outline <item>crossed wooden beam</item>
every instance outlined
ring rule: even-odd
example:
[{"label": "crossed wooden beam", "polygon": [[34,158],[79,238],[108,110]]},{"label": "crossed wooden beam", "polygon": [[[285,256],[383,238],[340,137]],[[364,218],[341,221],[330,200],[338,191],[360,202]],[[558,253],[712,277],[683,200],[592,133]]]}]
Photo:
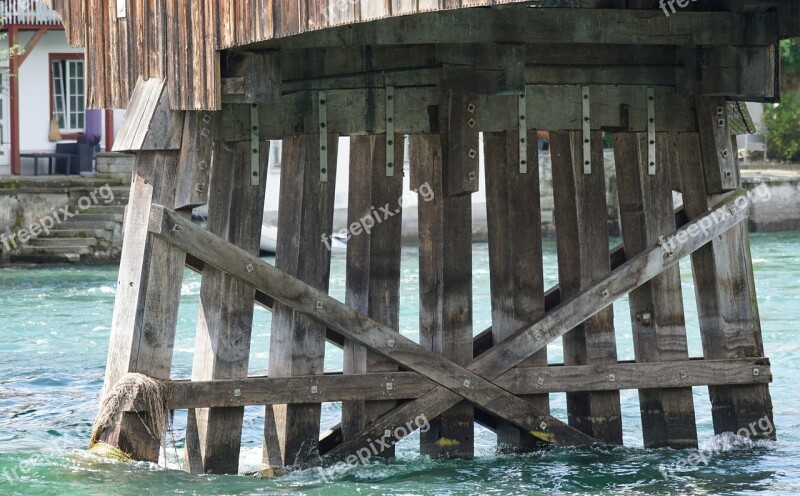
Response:
[{"label": "crossed wooden beam", "polygon": [[730,195],[707,213],[666,238],[666,243],[639,254],[611,272],[604,278],[555,308],[537,321],[521,329],[477,358],[468,367],[462,367],[421,346],[388,327],[381,324],[224,240],[196,226],[173,211],[156,204],[151,209],[149,232],[185,251],[189,254],[245,282],[293,310],[322,322],[332,330],[374,351],[436,383],[436,387],[415,400],[402,404],[329,452],[326,456],[337,457],[353,453],[366,445],[368,439],[384,438],[398,426],[411,424],[422,415],[429,419],[437,417],[464,399],[546,442],[563,445],[588,445],[598,441],[551,416],[534,409],[529,403],[496,384],[497,379],[527,358],[634,289],[642,285],[748,217],[750,203],[737,201],[746,194],[740,190]]}]

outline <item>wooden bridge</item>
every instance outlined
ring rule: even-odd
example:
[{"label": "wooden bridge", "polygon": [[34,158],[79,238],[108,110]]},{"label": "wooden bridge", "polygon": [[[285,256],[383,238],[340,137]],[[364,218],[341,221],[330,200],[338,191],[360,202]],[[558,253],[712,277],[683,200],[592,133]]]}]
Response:
[{"label": "wooden bridge", "polygon": [[[554,445],[622,444],[621,388],[639,390],[644,446],[681,448],[698,446],[692,386],[709,386],[715,432],[735,432],[772,413],[769,362],[764,354],[747,231],[748,197],[741,189],[731,125],[739,116],[737,101],[779,101],[778,40],[800,34],[800,4],[782,1],[712,0],[687,4],[649,0],[515,1],[459,0],[85,0],[52,0],[74,44],[86,46],[89,104],[129,109],[115,149],[135,153],[137,162],[128,208],[104,394],[134,372],[161,380],[169,392],[164,407],[189,410],[185,467],[193,472],[237,473],[244,405],[265,405],[263,472],[272,475],[293,464],[353,455],[374,440],[394,441],[426,418],[432,427],[421,435],[421,452],[431,456],[472,456],[474,422],[493,428],[503,449],[521,451]],[[435,200],[419,205],[419,343],[398,333],[401,215],[392,216],[348,244],[346,302],[328,296],[330,253],[320,238],[331,233],[338,140],[351,136],[349,221],[354,224],[402,195],[403,140],[410,139],[411,187],[430,186]],[[156,461],[164,432],[145,397],[132,395],[99,437],[137,459]],[[486,187],[490,242],[492,327],[477,334],[472,322],[471,195]],[[186,266],[203,274],[192,381],[169,381],[182,277]],[[550,131],[560,284],[545,291],[542,266],[537,131]],[[270,139],[283,139],[278,250],[275,267],[257,258]],[[624,245],[609,251],[601,132],[613,133]],[[273,311],[268,377],[247,377],[254,303]],[[689,357],[678,261],[691,257],[704,356]],[[619,362],[611,304],[629,294],[636,362]],[[342,402],[342,424],[320,436],[321,402]],[[344,371],[335,375],[322,373],[326,340],[344,349]],[[568,419],[551,417],[548,393],[567,392]],[[190,223],[190,209],[208,203],[208,232]],[[546,345],[563,338],[564,364],[549,364]],[[486,185],[479,185],[479,151],[484,153]],[[672,190],[683,194],[683,208],[674,210]]]}]

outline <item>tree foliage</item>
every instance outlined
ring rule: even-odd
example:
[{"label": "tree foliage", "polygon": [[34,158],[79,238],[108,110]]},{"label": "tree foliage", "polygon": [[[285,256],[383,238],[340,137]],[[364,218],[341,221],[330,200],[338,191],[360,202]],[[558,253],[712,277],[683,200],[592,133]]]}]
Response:
[{"label": "tree foliage", "polygon": [[800,162],[800,39],[782,40],[780,45],[781,65],[781,103],[774,106],[770,104],[765,105],[764,122],[766,128],[770,157],[785,161]]}]

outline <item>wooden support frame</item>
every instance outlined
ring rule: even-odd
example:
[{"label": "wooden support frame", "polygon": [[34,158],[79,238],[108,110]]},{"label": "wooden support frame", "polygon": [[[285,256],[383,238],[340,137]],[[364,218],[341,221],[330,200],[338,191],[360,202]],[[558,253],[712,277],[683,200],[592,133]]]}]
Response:
[{"label": "wooden support frame", "polygon": [[[584,157],[587,136],[578,132],[551,133],[551,155],[553,163],[554,215],[556,219],[556,230],[560,289],[565,298],[577,294],[605,276],[610,270],[609,262],[605,171],[601,132],[592,132],[588,157]],[[566,334],[563,340],[565,363],[571,365],[609,364],[617,361],[616,338],[614,328],[613,307],[608,306]],[[567,406],[570,425],[589,435],[610,443],[622,444],[622,420],[619,394],[614,392],[590,393],[567,394]]]},{"label": "wooden support frame", "polygon": [[[465,122],[452,120],[450,108],[452,100],[447,98],[440,109],[447,117],[443,117],[448,134],[410,137],[410,163],[412,171],[412,188],[421,189],[426,184],[433,197],[432,201],[425,201],[421,194],[418,208],[420,240],[420,344],[459,365],[470,362],[472,356],[471,219],[471,197],[461,186],[472,187],[465,176],[471,168],[465,162],[467,151],[455,144],[465,144],[469,141],[464,135],[470,132]],[[420,453],[433,457],[472,457],[474,453],[474,441],[473,406],[466,402],[461,402],[439,416],[429,418],[430,429],[420,436]],[[455,100],[466,108],[455,113],[466,119],[468,100],[459,96]],[[452,195],[448,190],[448,184],[454,185]],[[477,153],[477,132],[473,151]],[[468,386],[472,380],[465,378]]]},{"label": "wooden support frame", "polygon": [[[281,207],[279,216],[276,266],[287,274],[291,274],[306,283],[326,299],[329,280],[330,252],[323,242],[324,236],[331,234],[335,193],[338,144],[339,135],[328,135],[327,150],[320,150],[319,134],[302,134],[285,139],[283,145],[283,168],[281,176]],[[297,311],[278,299],[273,310],[269,365],[269,374],[274,377],[298,375],[322,375],[324,366],[325,327],[306,313]],[[321,403],[305,405],[267,404],[266,409],[262,469],[265,474],[279,473],[287,466],[303,462],[305,458],[317,456]],[[324,153],[327,158],[327,174],[330,180],[323,182],[320,177],[320,160]],[[260,259],[251,256],[252,262],[244,265],[244,269],[256,275]],[[313,304],[315,309],[324,302],[318,298]]]},{"label": "wooden support frame", "polygon": [[384,436],[385,430],[422,416],[434,418],[464,398],[522,428],[529,428],[548,442],[579,444],[591,440],[572,433],[570,429],[554,419],[547,417],[530,418],[527,414],[519,414],[513,397],[482,377],[496,378],[610,303],[659,274],[716,237],[745,221],[749,208],[735,209],[731,207],[742,194],[738,194],[717,205],[709,212],[688,225],[681,233],[697,230],[698,223],[720,217],[706,232],[696,236],[691,236],[669,253],[659,246],[642,253],[559,307],[531,326],[521,329],[502,343],[480,357],[466,369],[424,349],[400,335],[264,262],[198,228],[168,209],[158,206],[152,208],[150,229],[151,233],[252,285],[272,295],[275,299],[308,316],[320,320],[333,329],[387,357],[441,384],[432,391],[414,402],[406,403],[380,419],[354,440],[345,442],[330,452],[329,457],[347,453],[364,443],[369,435]]},{"label": "wooden support frame", "polygon": [[[545,315],[545,308],[538,156],[537,130],[530,130],[521,136],[519,132],[490,133],[484,134],[484,152],[486,168],[487,214],[489,225],[490,286],[491,290],[492,322],[491,332],[494,345],[500,343],[520,327]],[[529,451],[541,445],[535,438],[513,426],[501,422],[496,428],[500,450],[517,451]],[[523,367],[547,366],[547,350],[543,349],[521,363]],[[525,397],[538,411],[547,412],[551,411],[547,394]],[[520,150],[525,150],[525,155],[532,165],[522,174],[519,170]]]},{"label": "wooden support frame", "polygon": [[[747,227],[740,224],[691,256],[704,356],[710,359],[763,355],[763,347]],[[766,416],[772,423],[773,411],[771,397],[767,386],[722,386],[709,388],[715,433],[735,432]],[[717,169],[716,161],[706,164],[706,154],[702,152],[702,137],[695,133],[678,133],[671,136],[671,160],[681,167],[684,204],[689,218],[698,219],[719,196],[708,189],[706,166]],[[747,210],[750,204],[744,198],[737,205]],[[777,434],[773,432],[767,436],[774,440]]]},{"label": "wooden support frame", "polygon": [[[360,312],[394,329],[399,331],[400,263],[403,206],[397,204],[403,193],[403,175],[386,173],[387,149],[393,148],[391,162],[402,165],[404,157],[403,135],[390,136],[355,136],[350,139],[350,195],[348,209],[348,226],[359,226],[358,230],[352,230],[347,250],[346,303]],[[363,397],[342,404],[342,433],[345,438],[360,431],[372,421],[394,408],[395,401],[367,402]],[[344,341],[344,373],[388,372],[397,370],[397,366],[390,361],[349,340]],[[394,455],[394,447],[381,451],[380,456],[390,457]]]},{"label": "wooden support frame", "polygon": [[[211,266],[207,266],[203,269],[192,379],[197,381],[242,378],[248,374],[255,291],[252,287]],[[267,177],[266,170],[269,153],[269,141],[262,140],[260,154],[261,158],[258,185],[251,185],[251,167],[252,145],[250,141],[228,142],[217,141],[214,146],[208,217],[208,230],[253,255],[258,255]],[[242,422],[244,413],[242,408],[202,409],[190,410],[187,423],[185,469],[194,474],[219,473],[238,474]],[[224,111],[236,112],[241,120],[249,121],[250,105],[237,105]],[[198,143],[203,143],[202,126],[204,116],[196,115],[192,120],[200,134]],[[195,147],[196,153],[202,153],[202,147]]]},{"label": "wooden support frame", "polygon": [[[125,373],[141,373],[157,379],[169,379],[177,321],[177,313],[185,262],[185,252],[163,241],[149,237],[147,231],[152,203],[173,204],[178,175],[180,152],[176,150],[136,151],[136,163],[124,228],[125,243],[122,250],[103,395],[107,394]],[[138,460],[158,462],[162,434],[146,415],[141,418],[135,415],[123,414],[110,429],[100,434],[100,441],[116,446]],[[150,129],[158,129],[179,136],[183,129],[183,120],[173,116],[165,120],[163,114],[155,113],[151,110],[167,99],[164,82],[154,79],[147,83],[139,82],[134,93],[137,105],[130,108],[126,116],[127,128],[143,128],[142,134],[147,135]],[[159,95],[144,99],[143,94]],[[186,213],[177,214],[183,219]]]},{"label": "wooden support frame", "polygon": [[[669,158],[669,141],[667,133],[649,134],[620,133],[615,135],[614,140],[621,225],[626,257],[630,258],[654,245],[675,229],[675,223],[672,204],[672,165]],[[629,296],[635,355],[638,362],[652,362],[685,360],[689,359],[679,266],[674,266],[634,291]],[[657,389],[639,389],[644,446],[648,448],[668,447],[677,448],[697,448],[697,432],[691,388],[667,390]],[[655,175],[648,174],[651,147],[657,151]]]}]

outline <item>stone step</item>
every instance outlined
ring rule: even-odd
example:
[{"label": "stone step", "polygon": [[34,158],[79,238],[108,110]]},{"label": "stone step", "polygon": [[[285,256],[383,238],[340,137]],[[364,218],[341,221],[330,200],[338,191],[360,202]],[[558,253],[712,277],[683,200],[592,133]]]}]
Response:
[{"label": "stone step", "polygon": [[62,226],[72,225],[75,222],[88,223],[92,222],[101,223],[121,223],[123,220],[123,214],[100,214],[82,213],[72,217],[63,223]]},{"label": "stone step", "polygon": [[108,234],[105,229],[99,228],[101,229],[65,229],[51,230],[47,238],[106,238]]},{"label": "stone step", "polygon": [[120,224],[116,222],[86,221],[82,220],[82,216],[78,216],[65,222],[59,226],[60,230],[82,230],[86,231],[101,230],[112,231]]},{"label": "stone step", "polygon": [[65,238],[61,237],[40,237],[29,240],[28,246],[35,247],[40,247],[44,248],[55,247],[84,246],[95,246],[97,243],[97,239],[93,237]]},{"label": "stone step", "polygon": [[91,214],[96,215],[123,215],[125,211],[125,205],[104,205],[100,204],[102,205],[93,206],[85,210],[81,211],[81,215]]},{"label": "stone step", "polygon": [[92,253],[92,248],[88,246],[48,246],[50,247],[32,246],[29,245],[22,248],[19,253],[21,255],[29,255],[33,256],[38,255],[54,255],[58,254],[60,255],[67,254],[88,255]]},{"label": "stone step", "polygon": [[79,263],[81,260],[81,255],[76,253],[56,254],[51,254],[40,254],[32,255],[18,254],[10,256],[10,262],[14,264],[66,264]]}]

